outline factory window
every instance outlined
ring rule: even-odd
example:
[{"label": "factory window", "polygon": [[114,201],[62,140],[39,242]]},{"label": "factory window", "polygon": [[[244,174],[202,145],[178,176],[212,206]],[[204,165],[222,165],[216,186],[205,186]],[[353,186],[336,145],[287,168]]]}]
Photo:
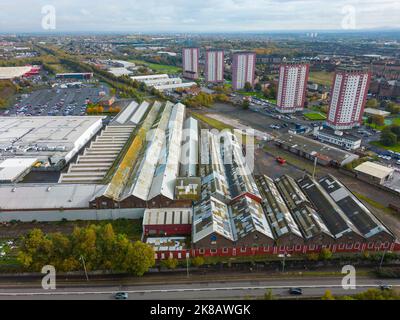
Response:
[{"label": "factory window", "polygon": [[246,252],[247,250],[247,248],[245,247],[241,247],[240,250],[242,252]]},{"label": "factory window", "polygon": [[228,248],[224,247],[222,250],[223,253],[228,253]]},{"label": "factory window", "polygon": [[210,249],[211,254],[216,254],[217,253],[217,249],[213,248],[214,249]]},{"label": "factory window", "polygon": [[203,248],[199,249],[199,253],[202,254],[206,253],[205,252],[205,250],[206,249]]}]

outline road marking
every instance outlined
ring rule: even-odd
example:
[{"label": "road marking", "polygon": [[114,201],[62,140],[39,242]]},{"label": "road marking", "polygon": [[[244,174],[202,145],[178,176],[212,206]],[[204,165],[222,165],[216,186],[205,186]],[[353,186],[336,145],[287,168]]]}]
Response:
[{"label": "road marking", "polygon": [[[226,287],[204,288],[187,288],[165,289],[134,290],[121,290],[127,293],[135,294],[158,293],[187,292],[200,292],[222,290],[220,291],[239,290],[255,290],[278,289],[289,289],[295,286],[244,286],[242,287]],[[46,292],[0,292],[0,296],[23,296],[46,295],[80,295],[103,294],[114,294],[119,291],[70,291],[72,292],[64,291],[50,291]],[[294,287],[298,287],[304,289],[342,288],[344,288],[340,285],[298,285]],[[363,284],[361,285],[357,285],[356,288],[377,288],[381,285],[373,284]],[[400,284],[390,285],[393,287],[400,287]]]}]

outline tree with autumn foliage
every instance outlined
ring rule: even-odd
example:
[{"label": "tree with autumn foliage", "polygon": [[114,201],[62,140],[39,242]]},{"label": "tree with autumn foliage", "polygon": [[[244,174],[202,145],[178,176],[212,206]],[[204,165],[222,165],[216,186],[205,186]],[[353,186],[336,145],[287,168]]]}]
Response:
[{"label": "tree with autumn foliage", "polygon": [[123,234],[116,234],[111,224],[107,224],[103,226],[91,225],[85,228],[75,228],[71,235],[66,235],[59,233],[53,233],[45,235],[41,230],[35,229],[23,237],[18,255],[18,259],[25,268],[30,271],[40,271],[43,266],[48,265],[53,265],[57,271],[65,272],[82,270],[81,258],[84,258],[87,271],[101,270],[105,270],[117,272],[124,272],[140,276],[147,272],[150,267],[154,266],[155,260],[153,248],[147,244],[138,241],[132,242]]}]

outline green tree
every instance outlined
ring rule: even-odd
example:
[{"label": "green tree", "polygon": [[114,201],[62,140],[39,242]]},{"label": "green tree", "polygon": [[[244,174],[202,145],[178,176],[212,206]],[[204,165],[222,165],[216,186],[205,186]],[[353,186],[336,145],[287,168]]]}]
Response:
[{"label": "green tree", "polygon": [[384,117],[380,115],[374,115],[370,118],[372,118],[372,123],[376,125],[377,126],[383,126],[385,124],[384,119]]},{"label": "green tree", "polygon": [[275,296],[273,294],[271,289],[268,289],[264,295],[264,300],[275,300]]},{"label": "green tree", "polygon": [[205,261],[203,257],[199,256],[195,257],[191,259],[191,264],[196,267],[198,267],[204,265]]},{"label": "green tree", "polygon": [[391,125],[390,127],[390,131],[396,135],[398,140],[400,140],[400,126],[398,125]]},{"label": "green tree", "polygon": [[332,252],[327,248],[322,248],[319,254],[319,259],[322,260],[329,260],[332,256]]},{"label": "green tree", "polygon": [[97,237],[96,230],[97,226],[92,225],[87,228],[75,228],[72,234],[73,250],[73,255],[79,259],[80,257],[84,257],[87,270],[95,270],[98,266],[98,257],[101,253],[97,250],[96,243]]},{"label": "green tree", "polygon": [[119,242],[120,249],[120,253],[123,252],[123,256],[120,255],[120,262],[119,267],[121,271],[128,272],[132,274],[137,276],[141,276],[151,268],[155,263],[155,254],[153,248],[149,245],[139,241],[132,243],[128,240],[126,238],[122,238]]},{"label": "green tree", "polygon": [[307,258],[309,259],[307,260],[314,261],[318,261],[319,257],[320,256],[316,253],[311,253],[309,254],[308,254]]},{"label": "green tree", "polygon": [[371,108],[376,108],[378,107],[378,103],[377,99],[373,98],[373,99],[368,100],[366,104],[366,107]]},{"label": "green tree", "polygon": [[176,268],[178,264],[179,263],[177,259],[173,258],[169,258],[165,260],[162,260],[161,262],[161,266],[165,267],[169,269],[176,269]]},{"label": "green tree", "polygon": [[18,253],[17,257],[20,263],[25,267],[30,269],[34,271],[40,271],[43,266],[49,264],[52,251],[53,247],[52,241],[47,238],[40,229],[34,229],[22,238],[20,249]]},{"label": "green tree", "polygon": [[251,92],[253,89],[253,87],[251,83],[250,82],[246,82],[244,86],[244,90],[247,92]]},{"label": "green tree", "polygon": [[321,300],[335,300],[335,299],[331,291],[330,290],[326,290],[324,294],[321,298]]},{"label": "green tree", "polygon": [[381,134],[380,141],[383,145],[388,146],[392,146],[396,145],[397,141],[397,135],[392,132],[387,130],[383,130]]},{"label": "green tree", "polygon": [[243,99],[242,106],[243,109],[248,109],[250,105],[250,103],[246,98],[244,101]]},{"label": "green tree", "polygon": [[277,94],[276,90],[276,86],[273,84],[271,84],[269,88],[269,96],[268,98],[272,99],[276,99],[276,94]]},{"label": "green tree", "polygon": [[397,105],[397,104],[393,102],[391,102],[387,103],[387,105],[386,110],[392,113],[393,114],[398,114],[400,111],[400,105]]},{"label": "green tree", "polygon": [[256,83],[254,87],[255,91],[260,92],[262,90],[262,86],[259,82],[257,83]]}]

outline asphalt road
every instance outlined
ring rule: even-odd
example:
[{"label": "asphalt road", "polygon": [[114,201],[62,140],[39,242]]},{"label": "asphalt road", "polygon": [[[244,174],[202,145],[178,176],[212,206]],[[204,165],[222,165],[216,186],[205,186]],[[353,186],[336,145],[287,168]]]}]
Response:
[{"label": "asphalt road", "polygon": [[[112,299],[115,292],[123,291],[128,293],[131,300],[185,300],[194,299],[209,300],[240,299],[262,297],[265,293],[267,289],[271,289],[273,294],[277,297],[285,298],[290,297],[289,288],[294,287],[299,287],[303,289],[303,297],[312,297],[319,298],[329,289],[335,295],[349,295],[364,291],[369,288],[378,287],[383,283],[381,279],[365,278],[360,278],[356,284],[356,289],[344,290],[341,285],[341,278],[319,278],[295,279],[258,281],[240,281],[224,282],[177,284],[165,284],[130,286],[80,286],[64,288],[48,291],[36,288],[0,288],[0,300],[105,300]],[[400,279],[383,282],[386,284],[390,284],[395,288],[400,287]]]}]

